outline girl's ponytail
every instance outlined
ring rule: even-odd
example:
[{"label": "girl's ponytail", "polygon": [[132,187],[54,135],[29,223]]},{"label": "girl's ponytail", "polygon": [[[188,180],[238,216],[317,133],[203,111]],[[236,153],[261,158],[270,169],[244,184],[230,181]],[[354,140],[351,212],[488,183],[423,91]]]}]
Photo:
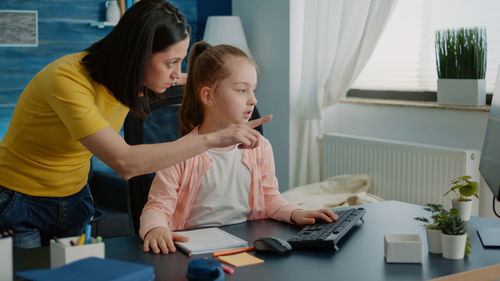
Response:
[{"label": "girl's ponytail", "polygon": [[195,67],[195,63],[202,53],[211,47],[209,43],[201,41],[194,44],[191,48],[188,63],[188,76],[184,90],[183,99],[179,114],[180,128],[180,135],[183,136],[191,131],[196,126],[200,124],[203,120],[204,114],[198,91],[202,89],[196,85],[199,84],[200,78],[199,70]]}]

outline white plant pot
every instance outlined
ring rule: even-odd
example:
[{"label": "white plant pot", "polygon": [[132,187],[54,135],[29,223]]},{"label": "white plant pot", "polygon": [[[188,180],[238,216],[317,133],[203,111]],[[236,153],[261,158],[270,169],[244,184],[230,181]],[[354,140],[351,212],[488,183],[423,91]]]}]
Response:
[{"label": "white plant pot", "polygon": [[438,254],[442,253],[441,244],[441,230],[439,229],[426,229],[427,243],[428,247],[428,251],[431,253]]},{"label": "white plant pot", "polygon": [[460,235],[448,235],[441,232],[441,240],[442,254],[444,258],[457,260],[458,259],[463,259],[464,257],[467,238],[467,233]]},{"label": "white plant pot", "polygon": [[457,209],[459,213],[462,220],[466,222],[470,221],[470,218],[472,210],[472,205],[473,201],[472,200],[466,201],[460,201],[456,199],[453,199],[452,202],[452,208],[453,208]]},{"label": "white plant pot", "polygon": [[484,106],[486,101],[485,86],[485,79],[438,79],[437,84],[437,104],[454,105]]}]

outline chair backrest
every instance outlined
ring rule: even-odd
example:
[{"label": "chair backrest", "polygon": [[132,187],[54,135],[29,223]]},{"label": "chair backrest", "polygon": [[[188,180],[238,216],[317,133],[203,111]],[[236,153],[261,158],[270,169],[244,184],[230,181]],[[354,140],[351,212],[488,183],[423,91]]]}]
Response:
[{"label": "chair backrest", "polygon": [[[134,114],[129,112],[124,124],[124,138],[128,144],[132,145],[141,144],[147,144],[173,141],[180,137],[180,130],[178,114],[182,100],[183,90],[183,86],[169,88],[163,95],[163,99],[150,104],[150,112],[146,118],[142,119]],[[138,233],[140,222],[140,217],[143,208],[147,200],[150,187],[155,174],[150,174],[133,177],[128,181],[129,185],[130,209],[135,232]],[[250,120],[260,118],[260,112],[255,108]],[[263,135],[262,125],[256,128]]]},{"label": "chair backrest", "polygon": [[[183,87],[172,87],[163,94],[163,98],[156,102],[150,104],[150,113],[143,119],[131,112],[127,116],[124,123],[124,138],[127,143],[131,145],[150,143],[166,142],[176,140],[180,135],[178,113],[182,99]],[[129,185],[130,211],[135,232],[138,233],[140,223],[139,219],[148,196],[150,186],[155,174],[151,173],[134,177],[128,181]]]}]

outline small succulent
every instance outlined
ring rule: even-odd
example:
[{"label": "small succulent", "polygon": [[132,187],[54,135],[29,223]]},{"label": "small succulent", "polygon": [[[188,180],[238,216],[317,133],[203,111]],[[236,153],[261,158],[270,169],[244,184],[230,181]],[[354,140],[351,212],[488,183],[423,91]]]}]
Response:
[{"label": "small succulent", "polygon": [[[452,208],[444,218],[441,222],[440,228],[443,234],[452,235],[461,235],[467,232],[465,222],[461,218],[459,214],[457,209]],[[465,251],[465,255],[468,255],[471,251],[471,246],[469,237],[467,237]]]},{"label": "small succulent", "polygon": [[441,230],[444,234],[451,235],[461,235],[465,233],[466,233],[466,227],[464,222],[459,215],[450,215],[447,219],[441,222]]}]

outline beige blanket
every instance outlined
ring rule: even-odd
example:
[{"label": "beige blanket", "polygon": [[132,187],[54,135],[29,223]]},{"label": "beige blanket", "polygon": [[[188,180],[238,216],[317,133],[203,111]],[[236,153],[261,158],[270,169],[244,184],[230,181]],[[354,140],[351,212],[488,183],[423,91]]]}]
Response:
[{"label": "beige blanket", "polygon": [[371,178],[367,175],[361,174],[355,175],[346,175],[334,176],[322,182],[296,187],[282,193],[282,194],[289,202],[297,204],[306,209],[313,209],[330,208],[363,204],[384,201],[383,199],[368,192],[372,186]]}]

